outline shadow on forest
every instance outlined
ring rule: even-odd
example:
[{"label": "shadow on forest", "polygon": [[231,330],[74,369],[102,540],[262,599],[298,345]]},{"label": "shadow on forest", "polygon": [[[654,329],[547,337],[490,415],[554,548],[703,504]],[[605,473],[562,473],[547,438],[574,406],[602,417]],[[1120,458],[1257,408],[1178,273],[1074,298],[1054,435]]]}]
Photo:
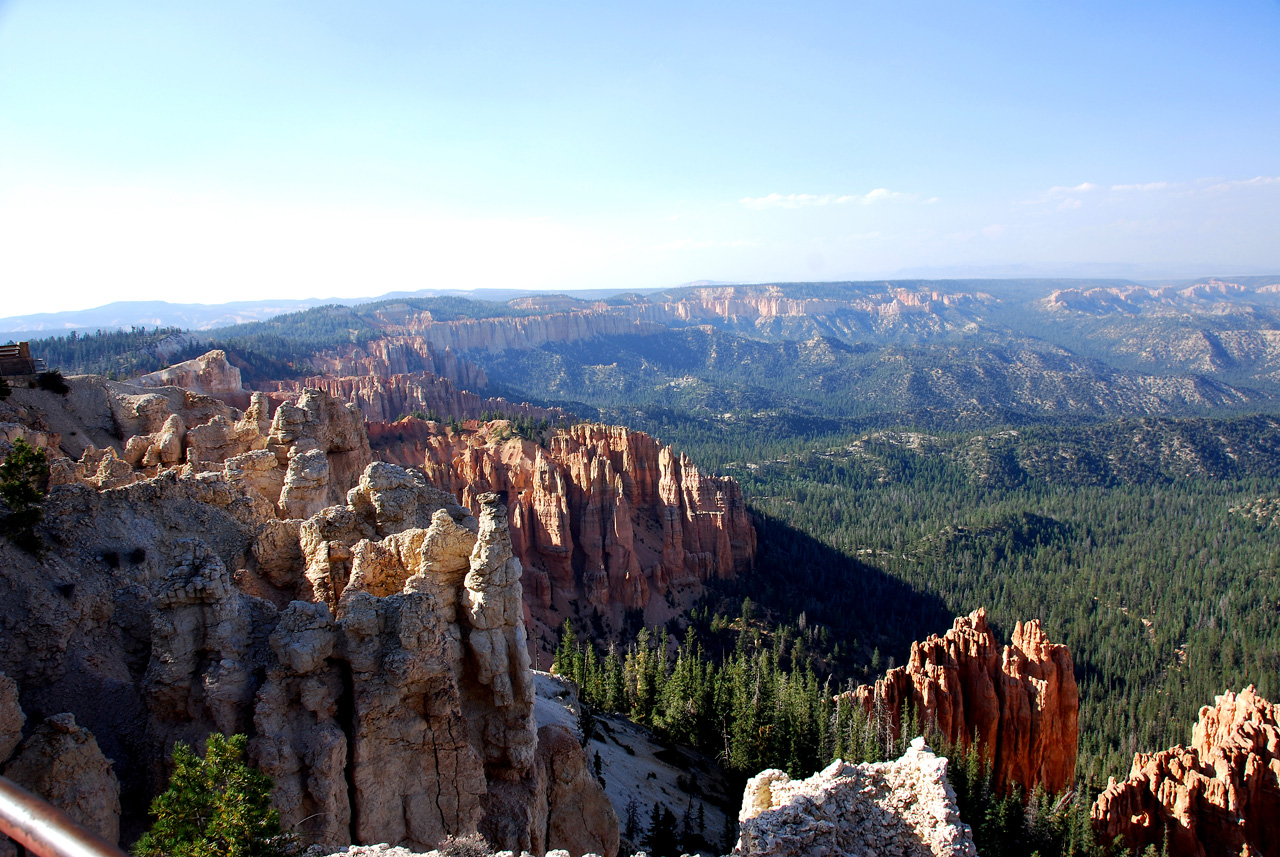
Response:
[{"label": "shadow on forest", "polygon": [[850,647],[851,658],[844,659],[840,672],[847,674],[852,666],[869,662],[873,650],[878,649],[886,663],[890,657],[898,664],[905,664],[912,642],[949,629],[954,616],[938,596],[917,590],[882,570],[855,559],[772,516],[752,508],[751,512],[758,538],[757,560],[752,570],[717,588],[717,594],[725,598],[750,598],[785,622],[793,622],[803,612],[808,622],[829,626],[835,639]]}]

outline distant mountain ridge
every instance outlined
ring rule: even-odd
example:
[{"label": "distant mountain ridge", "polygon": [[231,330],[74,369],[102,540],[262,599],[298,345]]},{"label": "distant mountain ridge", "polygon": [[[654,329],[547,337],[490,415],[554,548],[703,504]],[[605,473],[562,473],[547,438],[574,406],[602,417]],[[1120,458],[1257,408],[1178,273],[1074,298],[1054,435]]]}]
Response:
[{"label": "distant mountain ridge", "polygon": [[[519,297],[546,293],[546,291],[518,289],[445,289],[390,292],[379,296],[340,298],[271,299],[255,301],[237,301],[215,304],[191,303],[173,303],[166,301],[117,301],[88,309],[14,316],[0,318],[0,339],[11,338],[10,333],[53,335],[100,330],[128,329],[135,326],[156,327],[180,327],[190,330],[207,330],[269,319],[280,315],[325,305],[352,306],[392,299],[439,296],[460,296],[492,301],[507,301]],[[622,291],[621,289],[574,292],[586,299],[605,297]]]},{"label": "distant mountain ridge", "polygon": [[325,305],[357,306],[390,300],[452,296],[499,302],[554,296],[579,305],[624,295],[645,295],[658,304],[687,301],[690,296],[720,288],[749,294],[778,289],[828,292],[833,289],[863,291],[872,286],[911,290],[929,286],[945,292],[957,289],[988,291],[1000,299],[1009,299],[1011,291],[1041,291],[1046,308],[1109,311],[1130,303],[1153,304],[1219,299],[1232,300],[1263,299],[1280,305],[1280,275],[1269,276],[1217,277],[1171,281],[1111,279],[999,278],[901,278],[863,281],[772,284],[745,284],[711,280],[692,281],[670,289],[589,289],[565,293],[550,289],[429,289],[389,292],[379,296],[252,300],[211,304],[158,301],[119,301],[79,310],[0,317],[0,339],[19,338],[12,334],[49,335],[142,327],[179,327],[189,330],[207,330],[266,320],[285,314]]}]

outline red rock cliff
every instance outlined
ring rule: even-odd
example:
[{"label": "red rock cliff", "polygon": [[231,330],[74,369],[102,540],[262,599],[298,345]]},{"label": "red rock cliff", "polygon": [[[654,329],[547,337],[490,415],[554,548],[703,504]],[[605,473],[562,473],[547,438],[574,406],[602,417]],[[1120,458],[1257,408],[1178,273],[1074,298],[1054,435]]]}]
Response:
[{"label": "red rock cliff", "polygon": [[1079,699],[1071,655],[1065,646],[1049,643],[1037,620],[1017,624],[1009,646],[1000,647],[987,624],[985,611],[980,609],[966,617],[957,618],[948,633],[912,644],[908,665],[891,670],[873,685],[862,685],[853,695],[869,714],[877,700],[890,712],[897,733],[904,702],[911,700],[919,717],[930,722],[950,741],[968,746],[976,733],[980,747],[987,748],[998,790],[1016,782],[1029,791],[1037,784],[1058,793],[1073,783],[1077,751]]},{"label": "red rock cliff", "polygon": [[1248,686],[1239,695],[1229,692],[1217,697],[1215,705],[1202,707],[1189,747],[1177,746],[1160,752],[1135,755],[1129,778],[1119,784],[1113,778],[1092,809],[1095,827],[1108,840],[1122,835],[1127,846],[1140,851],[1150,844],[1162,849],[1167,834],[1169,854],[1173,857],[1224,857],[1247,854],[1256,857],[1280,857],[1280,710]]},{"label": "red rock cliff", "polygon": [[534,639],[543,651],[552,651],[562,621],[568,617],[581,627],[597,617],[605,637],[620,633],[627,611],[642,611],[646,623],[661,623],[689,607],[712,577],[727,578],[748,567],[755,557],[756,539],[736,480],[703,475],[687,456],[679,455],[644,433],[595,424],[581,424],[551,434],[545,447],[511,435],[509,423],[467,424],[476,430],[457,434],[423,421],[405,420],[392,426],[370,427],[376,456],[401,465],[422,467],[434,485],[454,493],[465,506],[474,506],[477,495],[491,490],[506,495],[514,550],[524,566],[525,597]]}]

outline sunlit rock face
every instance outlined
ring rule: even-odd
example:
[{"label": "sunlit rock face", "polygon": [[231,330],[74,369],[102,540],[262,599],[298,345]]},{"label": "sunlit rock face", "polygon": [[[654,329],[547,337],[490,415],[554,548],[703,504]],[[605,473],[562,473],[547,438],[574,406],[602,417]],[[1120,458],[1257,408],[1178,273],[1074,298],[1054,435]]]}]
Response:
[{"label": "sunlit rock face", "polygon": [[891,716],[895,735],[899,734],[904,705],[912,705],[920,722],[928,723],[951,743],[967,747],[975,737],[991,762],[997,789],[1016,783],[1029,793],[1038,784],[1057,794],[1073,783],[1078,740],[1079,696],[1070,652],[1062,645],[1050,643],[1036,620],[1017,624],[1009,646],[1000,647],[986,620],[984,609],[958,619],[944,635],[913,643],[908,664],[888,671],[883,679],[856,689],[852,695],[869,715],[878,707]]},{"label": "sunlit rock face", "polygon": [[1177,746],[1160,752],[1136,754],[1129,776],[1122,782],[1112,779],[1091,810],[1096,829],[1109,840],[1120,835],[1128,847],[1141,851],[1149,845],[1167,849],[1174,857],[1223,857],[1246,854],[1262,857],[1280,856],[1280,722],[1276,706],[1260,697],[1250,685],[1238,694],[1229,691],[1217,697],[1215,705],[1202,707],[1189,747]]},{"label": "sunlit rock face", "polygon": [[969,827],[961,822],[954,795],[945,778],[947,759],[935,756],[919,737],[898,761],[848,765],[839,760],[806,780],[794,780],[780,770],[767,770],[748,780],[739,817],[740,836],[732,854],[742,857],[804,857],[815,854],[845,855],[894,854],[909,857],[977,857]]},{"label": "sunlit rock face", "polygon": [[627,611],[640,612],[649,624],[664,622],[688,608],[711,579],[731,577],[749,567],[755,557],[756,535],[735,480],[704,475],[688,457],[677,454],[646,434],[615,426],[580,424],[550,433],[543,445],[515,436],[507,420],[468,424],[467,430],[455,431],[431,424],[406,425],[401,436],[381,439],[374,452],[380,458],[422,468],[430,482],[474,509],[476,495],[491,491],[504,495],[509,511],[513,549],[525,569],[525,597],[539,652],[552,651],[564,618],[572,619],[578,627],[598,626],[605,638],[619,634]]}]

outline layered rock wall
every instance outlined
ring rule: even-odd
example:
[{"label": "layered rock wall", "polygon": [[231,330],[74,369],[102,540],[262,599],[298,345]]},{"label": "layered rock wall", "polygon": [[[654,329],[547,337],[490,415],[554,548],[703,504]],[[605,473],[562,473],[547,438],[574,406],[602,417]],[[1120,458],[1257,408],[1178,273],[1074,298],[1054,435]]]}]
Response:
[{"label": "layered rock wall", "polygon": [[1040,784],[1055,794],[1069,787],[1074,779],[1078,740],[1079,696],[1070,653],[1065,646],[1050,643],[1036,620],[1017,624],[1009,646],[1000,647],[986,620],[985,611],[980,609],[967,617],[957,618],[948,633],[912,644],[908,665],[890,670],[883,679],[856,689],[853,696],[869,715],[877,708],[889,712],[895,737],[900,733],[903,712],[911,705],[917,718],[954,745],[968,747],[975,737],[990,761],[998,790],[1017,782],[1027,793]]},{"label": "layered rock wall", "polygon": [[493,491],[504,495],[510,512],[513,547],[526,571],[526,599],[542,651],[552,650],[564,618],[584,621],[599,615],[606,636],[620,633],[627,611],[640,611],[648,624],[665,622],[700,597],[706,580],[728,578],[752,564],[757,539],[736,480],[703,475],[687,456],[677,454],[644,433],[595,424],[580,424],[550,434],[545,446],[514,436],[508,423],[499,421],[459,433],[424,424],[404,424],[404,435],[379,439],[377,456],[423,469],[431,483],[455,495],[464,506],[474,507],[478,494]]},{"label": "layered rock wall", "polygon": [[435,414],[442,419],[454,418],[460,420],[479,418],[485,412],[558,421],[566,416],[560,410],[539,407],[525,403],[513,403],[501,398],[483,397],[460,387],[448,379],[425,372],[393,375],[315,376],[298,381],[283,381],[265,385],[273,395],[294,396],[304,388],[322,389],[337,400],[355,405],[369,422],[392,423],[416,411]]},{"label": "layered rock wall", "polygon": [[[641,335],[658,331],[660,327],[630,318],[620,313],[588,309],[540,315],[437,321],[427,312],[408,320],[403,327],[409,334],[394,334],[366,345],[364,349],[391,347],[407,354],[449,353],[460,354],[470,351],[501,351],[509,349],[527,350],[552,342],[569,342],[589,339],[600,336]],[[425,369],[455,380],[463,386],[477,388],[486,386],[425,365],[411,369],[398,367],[414,365],[407,361],[403,364],[387,360],[386,365],[391,373]],[[311,359],[318,370],[334,374],[359,374],[342,370],[353,364],[334,359],[326,353]],[[358,363],[353,365],[383,365],[375,356],[372,364]]]},{"label": "layered rock wall", "polygon": [[953,793],[945,777],[947,759],[936,757],[919,737],[901,758],[892,762],[851,765],[839,760],[807,780],[793,780],[781,770],[767,770],[748,780],[739,817],[740,835],[732,854],[744,857],[805,857],[816,854],[844,855],[891,854],[907,857],[977,857],[969,828],[961,822]]},{"label": "layered rock wall", "polygon": [[1126,846],[1138,852],[1152,845],[1161,850],[1167,844],[1171,857],[1280,856],[1280,710],[1248,687],[1238,694],[1229,691],[1216,699],[1215,705],[1202,707],[1189,747],[1178,746],[1160,752],[1136,754],[1129,776],[1121,783],[1112,778],[1106,790],[1097,798],[1091,814],[1097,831],[1108,841],[1121,836]]},{"label": "layered rock wall", "polygon": [[[308,362],[318,374],[330,376],[353,376],[368,375],[385,378],[401,375],[424,374],[447,380],[464,389],[482,389],[488,386],[488,379],[482,369],[474,364],[459,358],[448,340],[442,342],[432,336],[396,334],[389,331],[387,336],[363,344],[322,351],[309,357]],[[428,322],[430,329],[434,331],[441,325]]]}]

